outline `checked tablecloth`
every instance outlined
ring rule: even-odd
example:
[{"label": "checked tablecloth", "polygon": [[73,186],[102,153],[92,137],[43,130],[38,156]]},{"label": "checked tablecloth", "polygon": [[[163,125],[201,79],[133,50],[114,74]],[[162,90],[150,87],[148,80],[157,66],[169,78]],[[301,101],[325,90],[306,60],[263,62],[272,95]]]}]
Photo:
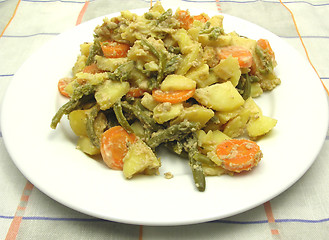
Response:
[{"label": "checked tablecloth", "polygon": [[[203,239],[240,240],[250,239],[254,240],[277,239],[291,240],[298,239],[308,240],[312,239],[329,240],[329,136],[328,132],[323,146],[314,164],[299,181],[286,191],[268,202],[244,213],[228,218],[206,223],[185,226],[165,227],[130,225],[97,219],[72,210],[56,202],[34,187],[17,169],[7,151],[3,141],[0,127],[0,239],[137,239]],[[0,0],[0,105],[7,87],[18,69],[42,44],[76,25],[93,18],[114,12],[129,9],[149,7],[151,2],[144,0],[93,0],[87,1],[75,0]],[[300,52],[313,66],[323,84],[329,88],[329,0],[291,0],[287,1],[271,0],[162,0],[163,4],[175,4],[183,9],[192,8],[209,9],[243,18],[266,28],[285,40]]]}]

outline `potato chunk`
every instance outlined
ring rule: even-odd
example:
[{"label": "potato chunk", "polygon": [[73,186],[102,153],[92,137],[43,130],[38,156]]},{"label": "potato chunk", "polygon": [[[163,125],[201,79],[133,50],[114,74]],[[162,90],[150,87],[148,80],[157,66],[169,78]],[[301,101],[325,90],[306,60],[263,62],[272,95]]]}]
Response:
[{"label": "potato chunk", "polygon": [[172,75],[168,75],[162,82],[160,87],[162,91],[171,91],[184,90],[188,90],[195,89],[196,87],[196,82],[191,79],[181,75],[177,75],[173,74]]},{"label": "potato chunk", "polygon": [[187,120],[190,122],[199,122],[201,126],[201,127],[205,126],[208,121],[214,116],[214,114],[213,110],[207,108],[199,105],[197,104],[195,104],[190,107],[184,108],[182,112],[178,117],[179,118],[175,119],[173,123],[180,122]]},{"label": "potato chunk", "polygon": [[239,81],[241,74],[241,72],[238,60],[237,58],[234,58],[231,56],[226,59],[221,60],[220,63],[213,68],[214,73],[220,78],[226,81],[231,81],[234,87],[236,87]]},{"label": "potato chunk", "polygon": [[239,107],[244,104],[244,100],[238,92],[234,87],[230,81],[223,83],[218,83],[204,88],[200,88],[195,91],[194,98],[200,103],[205,106],[214,110],[221,111],[231,111]]},{"label": "potato chunk", "polygon": [[166,102],[164,103],[158,104],[153,110],[153,118],[154,118],[156,122],[161,124],[175,118],[180,115],[183,109],[183,105],[180,103],[176,104],[172,104],[168,102]]},{"label": "potato chunk", "polygon": [[253,138],[255,138],[266,134],[277,124],[277,120],[267,116],[262,115],[258,117],[258,118],[250,120],[247,125],[247,131],[249,136]]},{"label": "potato chunk", "polygon": [[129,147],[128,153],[126,155],[123,160],[124,164],[123,165],[123,172],[124,176],[128,179],[132,178],[135,175],[139,173],[144,173],[149,175],[158,174],[158,170],[161,165],[161,163],[154,153],[151,148],[146,145],[143,141],[139,139]]},{"label": "potato chunk", "polygon": [[85,153],[89,155],[95,155],[100,154],[100,149],[93,145],[91,141],[88,137],[82,136],[80,137],[79,138],[77,144],[77,149],[78,149]]},{"label": "potato chunk", "polygon": [[98,89],[95,94],[95,97],[97,102],[100,106],[101,110],[105,110],[108,109],[113,106],[113,104],[117,101],[129,91],[130,86],[128,82],[118,82],[110,80],[108,80],[103,83]]}]

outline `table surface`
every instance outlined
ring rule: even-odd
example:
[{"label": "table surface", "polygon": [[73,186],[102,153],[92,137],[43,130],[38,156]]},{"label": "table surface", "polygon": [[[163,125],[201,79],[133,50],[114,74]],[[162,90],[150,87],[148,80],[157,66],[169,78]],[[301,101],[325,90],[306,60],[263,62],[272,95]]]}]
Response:
[{"label": "table surface", "polygon": [[[328,131],[322,148],[314,163],[302,178],[286,191],[273,199],[253,209],[241,214],[211,222],[184,226],[166,227],[131,225],[102,220],[77,212],[58,203],[44,194],[26,179],[15,166],[5,147],[0,128],[0,239],[168,239],[290,239],[329,239],[329,135]],[[0,107],[7,87],[21,65],[43,44],[63,32],[85,21],[114,12],[129,9],[149,7],[152,2],[144,0],[127,0],[123,1],[107,0],[0,0]],[[329,1],[292,0],[286,1],[266,0],[162,0],[164,6],[174,4],[183,8],[197,8],[216,11],[236,16],[255,23],[271,31],[289,43],[309,61],[325,86],[329,88]]]}]

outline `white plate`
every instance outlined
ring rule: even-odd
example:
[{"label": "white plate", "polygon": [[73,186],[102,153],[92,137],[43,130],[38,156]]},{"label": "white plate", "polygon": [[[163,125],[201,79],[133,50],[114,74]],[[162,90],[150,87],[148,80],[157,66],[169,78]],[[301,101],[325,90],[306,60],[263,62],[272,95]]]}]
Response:
[{"label": "white plate", "polygon": [[[151,225],[179,225],[197,223],[228,217],[253,208],[273,198],[294,184],[309,168],[315,159],[324,141],[328,123],[328,109],[326,97],[319,80],[307,61],[283,40],[263,28],[232,16],[224,15],[224,25],[226,32],[235,31],[242,35],[255,39],[268,38],[276,54],[278,65],[276,70],[283,83],[276,89],[257,100],[266,115],[278,118],[278,124],[270,134],[259,141],[264,157],[258,166],[251,172],[237,176],[208,177],[206,191],[202,193],[195,189],[187,161],[175,158],[165,153],[161,154],[163,163],[160,176],[152,177],[142,176],[128,181],[124,179],[121,172],[108,169],[102,162],[92,159],[75,149],[75,139],[67,128],[65,121],[55,131],[50,128],[51,119],[63,101],[57,90],[57,83],[60,78],[68,76],[79,52],[79,45],[84,42],[93,40],[93,28],[102,22],[103,16],[80,25],[54,38],[28,59],[15,75],[5,96],[1,118],[3,135],[7,149],[16,165],[25,176],[38,188],[50,197],[67,206],[81,212],[100,218],[125,223]],[[167,171],[173,172],[174,179],[166,180],[162,174]],[[133,11],[141,15],[148,9],[141,9]],[[190,10],[194,15],[199,10]],[[209,11],[209,16],[218,13]],[[119,15],[111,13],[110,17]]]}]

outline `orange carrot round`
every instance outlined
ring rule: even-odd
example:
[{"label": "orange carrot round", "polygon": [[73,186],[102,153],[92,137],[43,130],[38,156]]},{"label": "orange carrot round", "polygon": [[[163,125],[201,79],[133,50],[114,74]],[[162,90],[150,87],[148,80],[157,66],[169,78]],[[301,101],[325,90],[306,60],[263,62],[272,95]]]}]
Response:
[{"label": "orange carrot round", "polygon": [[120,126],[116,126],[109,129],[102,134],[101,140],[101,144],[100,149],[103,160],[109,168],[117,170],[123,170],[123,159],[128,151],[128,146],[136,141],[136,135],[132,133],[130,134],[123,128]]},{"label": "orange carrot round", "polygon": [[219,159],[223,161],[222,167],[227,170],[234,172],[248,171],[255,166],[256,166],[262,157],[262,153],[259,146],[253,141],[245,139],[230,139],[222,142],[217,146],[216,153]]},{"label": "orange carrot round", "polygon": [[210,19],[209,18],[207,15],[203,14],[201,14],[193,16],[193,20],[197,20],[205,23],[206,22]]},{"label": "orange carrot round", "polygon": [[58,89],[61,94],[62,95],[69,98],[70,97],[68,93],[65,90],[66,86],[71,82],[73,81],[73,78],[63,78],[59,80],[58,83]]},{"label": "orange carrot round", "polygon": [[187,100],[193,96],[195,92],[195,89],[187,90],[166,91],[163,91],[159,89],[156,89],[152,91],[152,95],[155,100],[159,102],[163,102],[178,103],[183,102]]},{"label": "orange carrot round", "polygon": [[237,58],[238,58],[238,61],[241,68],[248,68],[252,66],[253,58],[252,53],[247,49],[243,47],[239,46],[227,46],[229,47],[224,47],[220,49],[219,54],[219,58],[221,59],[225,59],[229,57],[230,56]]},{"label": "orange carrot round", "polygon": [[104,56],[108,58],[119,58],[126,57],[129,49],[130,49],[130,46],[127,44],[109,40],[110,41],[101,42],[101,46]]}]

